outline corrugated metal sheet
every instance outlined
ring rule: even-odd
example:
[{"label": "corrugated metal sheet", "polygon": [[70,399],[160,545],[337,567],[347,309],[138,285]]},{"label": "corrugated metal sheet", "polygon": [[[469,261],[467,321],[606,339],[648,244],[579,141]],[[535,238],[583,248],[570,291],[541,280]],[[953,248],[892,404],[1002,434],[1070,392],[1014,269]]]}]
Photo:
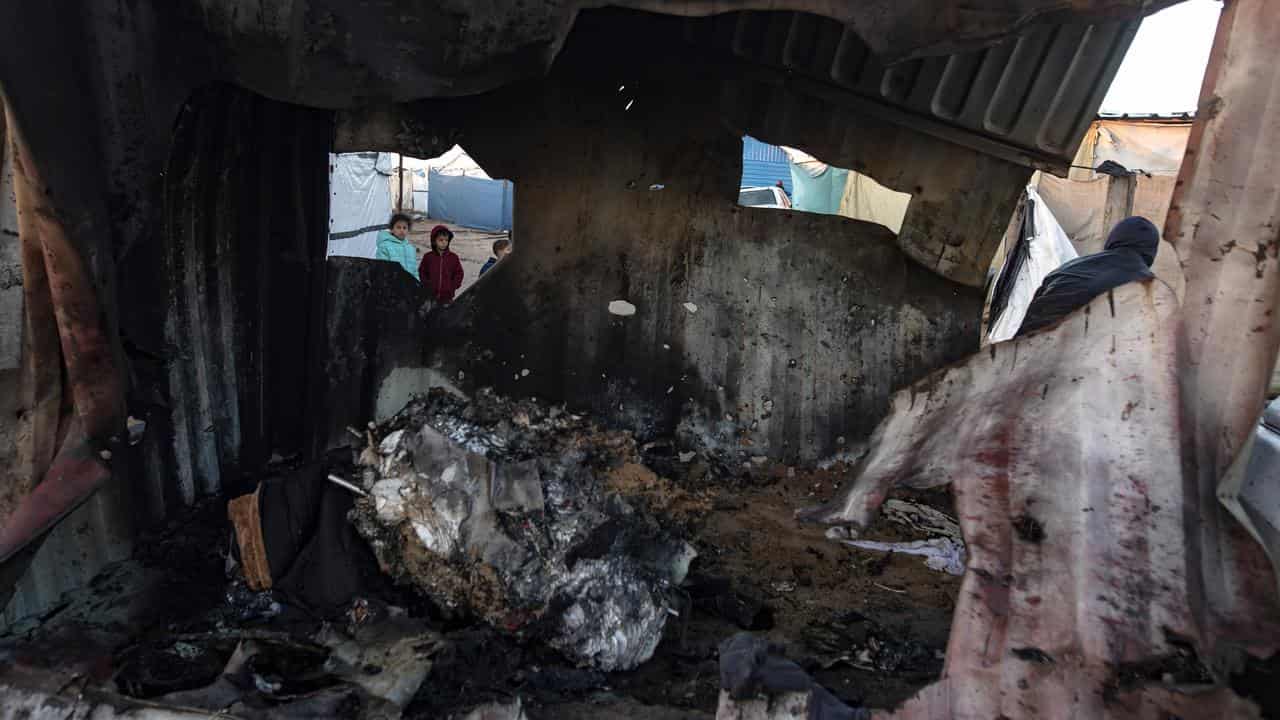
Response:
[{"label": "corrugated metal sheet", "polygon": [[[321,324],[327,215],[327,158],[332,132],[332,113],[279,103],[231,87],[215,86],[196,93],[178,121],[166,182],[165,230],[153,235],[154,245],[135,246],[121,263],[121,329],[131,344],[130,360],[138,397],[132,398],[131,411],[144,417],[149,426],[136,463],[118,463],[115,476],[51,532],[20,582],[0,621],[0,627],[31,614],[48,611],[66,591],[85,585],[105,564],[129,556],[135,529],[173,516],[202,497],[239,491],[273,456],[307,455],[317,446],[312,422],[319,399],[307,390],[323,339]],[[5,232],[0,247],[18,240]],[[0,317],[13,310],[0,305]]]},{"label": "corrugated metal sheet", "polygon": [[788,12],[743,12],[689,21],[685,37],[714,51],[725,51],[760,67],[785,71],[776,81],[801,92],[846,94],[864,102],[868,110],[914,128],[995,154],[1003,147],[1015,161],[1063,173],[1101,102],[1138,26],[1138,21],[1037,26],[1013,39],[981,50],[906,61],[886,68],[852,27],[813,14]]},{"label": "corrugated metal sheet", "polygon": [[[26,615],[44,610],[67,589],[84,585],[106,563],[126,557],[131,552],[132,516],[125,493],[116,485],[97,494],[65,518],[45,539],[0,616],[0,628]],[[0,338],[0,412],[12,419],[23,411],[23,346],[27,342],[24,285],[12,148],[8,146],[4,131],[3,110],[0,106]],[[0,474],[10,476],[5,482],[16,483],[15,474],[25,474],[24,483],[30,481],[31,466],[18,453],[17,423],[9,422],[0,427]]]},{"label": "corrugated metal sheet", "polygon": [[773,186],[781,179],[787,194],[793,193],[787,156],[778,146],[768,144],[746,135],[743,139],[743,162],[741,187],[754,187]]}]

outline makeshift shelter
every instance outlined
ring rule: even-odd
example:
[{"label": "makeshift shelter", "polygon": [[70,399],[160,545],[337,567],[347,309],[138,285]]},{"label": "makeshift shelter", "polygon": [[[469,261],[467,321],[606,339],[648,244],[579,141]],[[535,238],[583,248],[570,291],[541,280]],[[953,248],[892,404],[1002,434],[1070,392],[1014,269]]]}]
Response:
[{"label": "makeshift shelter", "polygon": [[372,152],[330,154],[330,208],[328,256],[375,257],[378,231],[384,228],[392,212],[392,193],[388,178],[395,182],[395,158],[392,154]]},{"label": "makeshift shelter", "polygon": [[437,157],[426,161],[424,165],[427,169],[436,171],[442,174],[454,176],[463,176],[484,179],[492,179],[488,174],[461,146],[455,144],[450,150]]},{"label": "makeshift shelter", "polygon": [[1077,153],[1068,177],[1073,180],[1089,180],[1097,176],[1092,169],[1108,159],[1132,170],[1151,175],[1176,175],[1181,164],[1194,116],[1188,113],[1170,115],[1101,115],[1091,124]]},{"label": "makeshift shelter", "polygon": [[429,174],[428,214],[431,218],[468,227],[492,231],[511,230],[514,187],[509,181],[445,174],[433,169]]}]

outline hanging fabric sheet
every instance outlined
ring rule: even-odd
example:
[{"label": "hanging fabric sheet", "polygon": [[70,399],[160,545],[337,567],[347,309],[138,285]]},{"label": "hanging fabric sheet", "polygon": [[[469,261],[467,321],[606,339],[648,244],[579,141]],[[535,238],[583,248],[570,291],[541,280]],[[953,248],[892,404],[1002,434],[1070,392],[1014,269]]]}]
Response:
[{"label": "hanging fabric sheet", "polygon": [[988,340],[993,343],[1002,342],[1013,338],[1021,325],[1034,294],[1048,274],[1077,255],[1072,243],[1034,187],[1028,186],[1025,192],[1026,220],[1022,225],[1015,248],[1009,254],[1001,271],[992,305],[992,320]]},{"label": "hanging fabric sheet", "polygon": [[328,255],[375,258],[378,232],[386,227],[392,211],[392,201],[389,178],[395,170],[393,156],[387,153],[362,152],[330,155],[330,217]]}]

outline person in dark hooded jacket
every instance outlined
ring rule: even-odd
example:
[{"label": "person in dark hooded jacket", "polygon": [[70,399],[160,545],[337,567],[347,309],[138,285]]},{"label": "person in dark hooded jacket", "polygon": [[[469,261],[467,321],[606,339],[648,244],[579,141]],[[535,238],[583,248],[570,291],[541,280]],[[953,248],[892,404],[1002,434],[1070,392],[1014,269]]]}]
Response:
[{"label": "person in dark hooded jacket", "polygon": [[419,266],[419,277],[429,294],[439,303],[449,303],[453,301],[456,291],[461,287],[464,277],[464,271],[459,257],[449,249],[454,234],[444,225],[437,225],[430,232],[431,249],[423,258]]},{"label": "person in dark hooded jacket", "polygon": [[1130,282],[1154,278],[1150,269],[1158,250],[1159,232],[1152,222],[1143,217],[1133,216],[1123,220],[1110,232],[1103,251],[1069,261],[1048,275],[1036,292],[1017,333],[1022,336],[1055,323],[1104,292]]}]

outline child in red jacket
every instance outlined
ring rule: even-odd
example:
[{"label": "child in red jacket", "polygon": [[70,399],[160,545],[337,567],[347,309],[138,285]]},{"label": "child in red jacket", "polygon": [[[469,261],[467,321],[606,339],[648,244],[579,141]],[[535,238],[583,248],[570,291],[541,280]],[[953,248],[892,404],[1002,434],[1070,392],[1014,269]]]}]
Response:
[{"label": "child in red jacket", "polygon": [[454,234],[446,227],[439,224],[431,230],[430,237],[432,250],[426,253],[419,266],[419,274],[421,282],[433,298],[439,303],[450,303],[463,282],[464,273],[459,257],[448,249]]}]

